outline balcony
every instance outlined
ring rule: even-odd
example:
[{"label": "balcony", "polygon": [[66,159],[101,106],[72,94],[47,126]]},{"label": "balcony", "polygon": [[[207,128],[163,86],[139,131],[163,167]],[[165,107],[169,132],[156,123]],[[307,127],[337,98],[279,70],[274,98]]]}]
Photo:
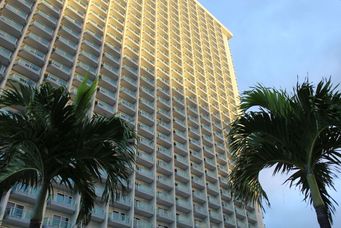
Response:
[{"label": "balcony", "polygon": [[211,220],[212,221],[216,223],[220,223],[222,221],[221,214],[218,212],[213,211],[209,211],[209,215]]},{"label": "balcony", "polygon": [[183,169],[187,169],[189,165],[188,164],[188,158],[185,156],[178,155],[174,155],[175,165],[176,163],[177,167],[179,167]]},{"label": "balcony", "polygon": [[162,146],[158,146],[157,149],[157,156],[163,159],[163,160],[170,161],[172,157],[171,149],[169,148],[164,147]]},{"label": "balcony", "polygon": [[191,211],[191,205],[190,201],[186,201],[181,199],[176,199],[176,202],[177,210],[187,213]]},{"label": "balcony", "polygon": [[155,80],[150,78],[146,76],[142,76],[140,77],[142,80],[143,81],[148,85],[149,85],[150,88],[154,88]]},{"label": "balcony", "polygon": [[68,83],[68,82],[50,73],[47,73],[45,76],[45,81],[49,82],[57,86],[58,87],[62,86],[63,87],[67,87]]},{"label": "balcony", "polygon": [[230,191],[223,189],[221,189],[221,197],[228,200],[231,200],[231,195]]},{"label": "balcony", "polygon": [[97,222],[101,222],[100,223],[104,221],[106,212],[105,211],[103,208],[100,208],[95,206],[92,211],[91,214],[91,219]]},{"label": "balcony", "polygon": [[218,195],[219,193],[219,189],[216,183],[207,182],[206,185],[207,183],[207,189],[208,193],[215,195]]},{"label": "balcony", "polygon": [[39,79],[41,72],[41,68],[30,62],[26,60],[22,59],[18,59],[14,65],[14,68],[20,73],[28,76],[35,81],[36,81]]},{"label": "balcony", "polygon": [[23,75],[16,73],[12,73],[11,75],[10,73],[9,80],[10,80],[20,83],[26,86],[33,87],[34,87],[38,84],[36,82],[30,79]]},{"label": "balcony", "polygon": [[203,219],[207,217],[207,211],[205,207],[197,205],[194,205],[194,212],[195,216]]},{"label": "balcony", "polygon": [[178,153],[183,154],[181,155],[186,156],[187,152],[187,145],[183,143],[177,142],[175,142],[174,145],[174,150]]},{"label": "balcony", "polygon": [[15,48],[17,44],[18,39],[15,37],[4,31],[0,30],[0,41],[2,45],[8,49],[12,50],[15,49]]},{"label": "balcony", "polygon": [[158,131],[159,131],[166,134],[170,134],[171,133],[170,129],[171,131],[171,123],[169,122],[164,121],[160,120],[159,119],[157,123]]},{"label": "balcony", "polygon": [[172,206],[173,204],[174,198],[173,200],[173,195],[171,193],[163,192],[157,192],[157,200],[158,204],[161,204],[167,206]]},{"label": "balcony", "polygon": [[157,134],[157,139],[159,144],[166,147],[170,147],[171,145],[171,136],[169,135],[164,134],[160,133]]},{"label": "balcony", "polygon": [[115,199],[113,203],[114,206],[122,209],[127,210],[131,207],[132,202],[130,197],[128,196],[122,195],[118,195]]},{"label": "balcony", "polygon": [[55,17],[49,15],[43,11],[41,10],[37,10],[36,13],[37,16],[38,14],[40,18],[37,20],[41,20],[47,23],[49,26],[54,27],[57,25],[58,21],[59,20]]},{"label": "balcony", "polygon": [[175,140],[179,141],[180,143],[185,144],[187,142],[187,138],[186,131],[182,131],[178,130],[174,129],[176,130],[173,130],[174,136]]},{"label": "balcony", "polygon": [[233,203],[232,205],[231,200],[229,203],[225,201],[222,202],[222,207],[225,213],[230,214],[232,214],[234,212]]},{"label": "balcony", "polygon": [[220,208],[220,206],[219,199],[216,197],[209,196],[207,197],[209,205],[213,208]]},{"label": "balcony", "polygon": [[154,165],[154,157],[152,155],[142,152],[138,152],[137,155],[138,155],[137,158],[137,162],[146,166],[151,167]]},{"label": "balcony", "polygon": [[236,227],[236,222],[234,216],[235,215],[225,215],[223,216],[224,222],[224,224],[228,227]]},{"label": "balcony", "polygon": [[47,207],[61,212],[73,214],[76,208],[76,207],[74,199],[71,197],[60,197],[57,196],[50,198],[47,203]]},{"label": "balcony", "polygon": [[4,16],[0,16],[0,26],[2,29],[3,30],[7,31],[12,34],[13,34],[17,37],[19,37],[22,32],[23,28],[23,25],[16,22]]},{"label": "balcony", "polygon": [[174,216],[172,212],[164,209],[158,209],[157,212],[157,217],[158,221],[166,222],[167,223],[171,223],[173,222],[173,218]]},{"label": "balcony", "polygon": [[76,87],[77,87],[86,80],[87,80],[86,83],[88,86],[92,86],[90,85],[94,82],[92,80],[88,79],[84,76],[77,73],[74,74],[74,79],[73,77]]},{"label": "balcony", "polygon": [[3,77],[5,74],[7,68],[4,66],[0,66],[0,82],[3,78]]},{"label": "balcony", "polygon": [[180,216],[180,215],[176,217],[176,221],[178,226],[181,227],[188,227],[188,228],[192,227],[192,221],[190,217],[191,216]]},{"label": "balcony", "polygon": [[238,207],[239,206],[235,206],[236,216],[237,218],[244,219],[246,218],[246,214],[244,208]]},{"label": "balcony", "polygon": [[80,51],[80,55],[79,57],[81,60],[86,62],[92,65],[92,66],[96,66],[98,63],[99,57],[84,50],[82,51]]},{"label": "balcony", "polygon": [[30,221],[31,215],[31,211],[29,211],[25,209],[17,208],[17,207],[15,208],[11,207],[13,208],[6,208],[4,216],[4,220],[7,224],[12,225],[16,227],[22,226],[24,227],[28,227]]},{"label": "balcony", "polygon": [[143,198],[148,200],[152,199],[154,195],[154,191],[151,186],[139,184],[135,184],[135,192],[136,196],[143,197]]},{"label": "balcony", "polygon": [[164,160],[158,160],[157,163],[157,168],[158,172],[162,173],[166,175],[171,175],[172,173],[172,167],[171,163],[163,161]]},{"label": "balcony", "polygon": [[137,79],[133,79],[133,78],[129,76],[123,75],[122,78],[122,82],[121,80],[122,85],[123,85],[128,88],[135,90],[136,90],[137,84]]},{"label": "balcony", "polygon": [[257,222],[257,216],[255,212],[247,212],[247,217],[249,222],[253,224],[256,224]]},{"label": "balcony", "polygon": [[61,63],[66,65],[68,66],[72,66],[75,58],[74,55],[67,53],[69,52],[64,51],[60,48],[57,49],[56,48],[52,54],[56,60],[61,62]]},{"label": "balcony", "polygon": [[54,32],[54,30],[50,27],[41,23],[37,21],[34,21],[32,24],[35,26],[31,28],[34,32],[43,36],[46,38],[48,38],[52,37],[52,36]]},{"label": "balcony", "polygon": [[0,46],[0,62],[5,64],[8,65],[10,61],[12,56],[12,52],[5,48]]},{"label": "balcony", "polygon": [[99,87],[97,90],[97,98],[105,102],[110,105],[114,105],[116,101],[116,94],[113,92],[109,90],[102,87]]},{"label": "balcony", "polygon": [[140,148],[145,151],[151,153],[154,151],[154,144],[153,140],[148,139],[143,137],[141,137],[139,141],[139,146],[138,144],[139,148]]},{"label": "balcony", "polygon": [[97,100],[95,104],[97,109],[96,111],[95,109],[96,112],[105,116],[110,116],[114,114],[114,106],[108,104],[102,101],[98,100]]},{"label": "balcony", "polygon": [[108,89],[112,90],[116,90],[117,88],[117,77],[115,81],[115,78],[104,75],[101,75],[100,78],[99,85],[100,85]]},{"label": "balcony", "polygon": [[160,175],[158,175],[157,178],[157,186],[162,188],[168,191],[169,190],[173,189],[172,179],[169,177],[164,176]]},{"label": "balcony", "polygon": [[55,14],[56,16],[59,15],[60,11],[61,11],[60,7],[59,7],[55,5],[50,4],[48,1],[43,1],[43,3],[45,7],[46,10],[47,8],[50,12]]},{"label": "balcony", "polygon": [[189,197],[190,195],[190,191],[189,186],[178,182],[175,185],[176,193],[184,197]]},{"label": "balcony", "polygon": [[143,98],[140,98],[140,107],[150,112],[153,112],[154,110],[154,102],[148,100]]},{"label": "balcony", "polygon": [[131,76],[137,79],[138,75],[138,68],[130,67],[126,65],[121,68],[123,69]]},{"label": "balcony", "polygon": [[104,58],[105,58],[112,62],[112,63],[117,65],[117,67],[120,63],[120,60],[121,58],[117,56],[114,57],[114,56],[107,53],[104,53]]},{"label": "balcony", "polygon": [[132,227],[137,228],[148,228],[153,227],[153,224],[150,222],[143,220],[136,220],[135,218],[134,222],[134,226]]},{"label": "balcony", "polygon": [[215,169],[216,168],[216,164],[214,160],[215,159],[211,159],[207,157],[205,158],[204,159],[205,163],[205,167],[212,169]]},{"label": "balcony", "polygon": [[72,227],[70,223],[67,221],[60,220],[56,220],[52,217],[46,217],[45,219],[44,217],[43,227],[49,228],[53,228],[57,227],[59,228],[61,227],[66,228],[70,228]]},{"label": "balcony", "polygon": [[[173,118],[173,123],[175,127],[179,129],[183,132],[186,130],[186,126],[185,121],[175,118]],[[186,140],[186,135],[184,135],[183,136]]]},{"label": "balcony", "polygon": [[204,191],[193,190],[193,200],[197,202],[202,203],[206,202],[206,196]]},{"label": "balcony", "polygon": [[169,121],[170,119],[170,112],[163,109],[159,108],[157,112],[161,118],[162,118]]},{"label": "balcony", "polygon": [[206,176],[207,179],[213,182],[216,182],[217,180],[217,176],[215,172],[211,170],[207,170],[209,169],[205,170]]},{"label": "balcony", "polygon": [[109,225],[111,225],[115,227],[130,227],[130,222],[131,224],[130,217],[127,215],[126,215],[115,213],[113,212],[109,217]]},{"label": "balcony", "polygon": [[136,178],[144,181],[148,183],[152,183],[154,180],[154,173],[153,171],[142,167],[136,166]]},{"label": "balcony", "polygon": [[120,104],[119,108],[123,110],[126,114],[127,113],[131,115],[134,115],[135,113],[136,107],[136,103],[131,103],[125,100],[121,99],[119,102],[119,106]]},{"label": "balcony", "polygon": [[139,116],[142,121],[142,122],[150,124],[153,124],[154,122],[154,115],[148,112],[141,110],[139,112]]},{"label": "balcony", "polygon": [[71,75],[71,68],[68,67],[54,60],[51,60],[49,66],[51,73],[52,73],[64,79],[65,80],[69,80],[69,79]]},{"label": "balcony", "polygon": [[191,177],[193,186],[194,186],[200,189],[204,189],[205,187],[205,180],[203,176],[199,177],[195,175],[192,175]]},{"label": "balcony", "polygon": [[78,73],[81,73],[82,75],[86,75],[93,76],[89,78],[95,79],[97,74],[97,67],[94,67],[87,64],[83,62],[78,62],[77,67],[77,68],[80,72]]},{"label": "balcony", "polygon": [[139,122],[138,127],[140,134],[144,136],[145,137],[149,138],[153,138],[154,136],[154,127],[152,127],[142,123],[140,123]]},{"label": "balcony", "polygon": [[29,187],[24,185],[20,185],[18,184],[12,189],[11,194],[12,197],[21,201],[32,203],[35,202],[37,195],[38,197],[39,190],[35,188]]},{"label": "balcony", "polygon": [[24,8],[22,9],[27,11],[31,10],[32,7],[34,3],[30,1],[24,0],[18,0],[17,2]]},{"label": "balcony", "polygon": [[176,169],[175,170],[176,180],[179,180],[183,182],[187,182],[189,181],[189,177],[188,170],[184,171],[186,170]]},{"label": "balcony", "polygon": [[154,212],[153,205],[149,204],[150,203],[136,202],[135,205],[135,213],[137,213],[144,216],[152,217]]}]

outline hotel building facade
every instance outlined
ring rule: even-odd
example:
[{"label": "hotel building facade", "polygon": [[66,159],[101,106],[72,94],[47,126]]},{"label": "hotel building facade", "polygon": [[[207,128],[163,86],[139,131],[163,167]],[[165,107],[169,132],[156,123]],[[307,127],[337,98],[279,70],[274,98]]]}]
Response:
[{"label": "hotel building facade", "polygon": [[[58,86],[66,86],[72,93],[87,74],[90,80],[99,79],[97,91],[93,101],[93,112],[107,117],[117,112],[134,126],[140,137],[137,154],[136,170],[131,176],[130,190],[112,203],[104,203],[99,196],[88,227],[170,227],[233,227],[248,228],[263,227],[262,214],[257,207],[232,200],[227,184],[228,171],[232,166],[224,131],[236,115],[238,102],[238,92],[228,42],[232,34],[195,0],[2,0],[0,4],[0,85],[2,89],[8,87],[10,81],[35,86],[46,81]],[[0,205],[0,218],[3,227],[27,227],[37,190],[17,186],[2,195]],[[53,196],[48,198],[44,216],[44,227],[73,227],[79,208],[80,196],[72,193],[60,186],[56,186]],[[95,191],[100,196],[104,188],[99,184]]]}]

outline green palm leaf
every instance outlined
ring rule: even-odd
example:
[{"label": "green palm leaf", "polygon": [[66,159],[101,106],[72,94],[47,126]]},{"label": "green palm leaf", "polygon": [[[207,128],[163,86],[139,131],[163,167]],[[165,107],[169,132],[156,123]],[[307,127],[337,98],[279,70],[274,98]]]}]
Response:
[{"label": "green palm leaf", "polygon": [[[259,85],[243,94],[241,100],[242,113],[231,125],[229,136],[231,153],[235,164],[230,175],[230,186],[235,197],[243,200],[257,202],[263,207],[264,202],[269,205],[269,200],[259,181],[259,172],[265,168],[274,167],[274,174],[278,173],[291,174],[286,181],[289,185],[298,187],[304,195],[304,199],[313,204],[317,211],[324,210],[331,221],[335,202],[328,193],[328,189],[333,188],[333,180],[336,172],[340,171],[341,147],[341,94],[332,84],[330,80],[323,80],[315,87],[307,81],[296,86],[292,96],[285,91],[268,88]],[[325,224],[329,227],[327,222],[319,219],[320,224]]]}]

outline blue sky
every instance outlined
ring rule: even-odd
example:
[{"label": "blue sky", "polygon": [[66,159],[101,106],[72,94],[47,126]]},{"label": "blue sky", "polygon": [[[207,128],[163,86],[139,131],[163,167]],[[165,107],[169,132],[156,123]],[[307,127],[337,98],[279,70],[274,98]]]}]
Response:
[{"label": "blue sky", "polygon": [[[234,34],[230,43],[239,89],[243,91],[258,83],[291,91],[298,78],[301,82],[308,74],[310,81],[317,82],[323,77],[331,77],[335,83],[341,83],[341,0],[238,0],[234,1],[224,0],[198,0]],[[261,173],[261,181],[269,195],[272,206],[266,210],[265,223],[267,228],[317,228],[318,226],[313,208],[303,201],[302,197],[298,191],[282,185],[286,177],[280,176],[273,177],[268,169]],[[334,227],[341,227],[341,207],[339,206],[334,217]],[[341,205],[341,194],[331,191],[337,202]],[[341,189],[341,179],[335,181],[337,189]]]}]

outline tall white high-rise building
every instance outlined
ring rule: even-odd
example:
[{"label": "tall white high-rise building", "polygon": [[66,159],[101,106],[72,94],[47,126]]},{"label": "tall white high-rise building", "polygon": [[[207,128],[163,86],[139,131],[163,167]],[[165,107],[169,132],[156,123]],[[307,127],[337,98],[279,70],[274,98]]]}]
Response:
[{"label": "tall white high-rise building", "polygon": [[[66,86],[72,93],[87,74],[90,80],[99,79],[98,87],[93,104],[93,111],[104,116],[119,112],[121,116],[135,126],[140,138],[136,170],[131,177],[131,189],[114,203],[105,203],[98,198],[89,227],[212,227],[233,227],[248,228],[263,227],[262,216],[259,208],[233,201],[227,186],[227,174],[232,165],[224,131],[237,113],[238,93],[228,42],[232,34],[195,0],[0,0],[0,88],[6,88],[10,80],[33,86],[47,81],[57,86]],[[15,187],[1,197],[0,218],[4,227],[27,227],[37,190]],[[79,208],[80,197],[57,185],[53,196],[48,198],[44,215],[46,227],[73,227]],[[99,183],[96,192],[100,195],[104,188]]]}]

